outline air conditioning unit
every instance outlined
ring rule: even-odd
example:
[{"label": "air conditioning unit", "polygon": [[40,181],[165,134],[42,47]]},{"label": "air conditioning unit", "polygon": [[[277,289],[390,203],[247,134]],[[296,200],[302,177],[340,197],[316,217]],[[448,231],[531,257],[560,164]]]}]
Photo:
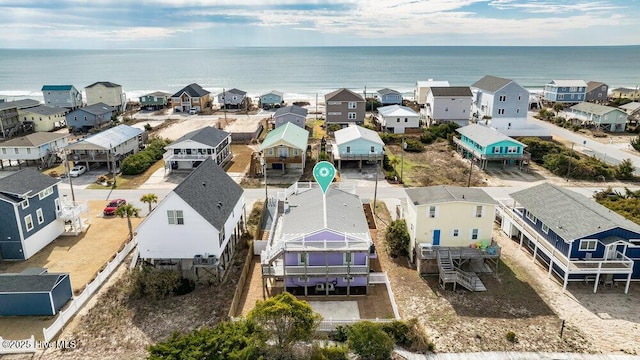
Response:
[{"label": "air conditioning unit", "polygon": [[203,263],[203,256],[199,254],[194,256],[193,261],[194,265],[198,265]]},{"label": "air conditioning unit", "polygon": [[206,259],[207,263],[207,264],[211,265],[215,265],[217,261],[217,259],[216,255],[208,255]]},{"label": "air conditioning unit", "polygon": [[324,291],[325,289],[325,284],[323,283],[319,283],[317,284],[316,284],[315,288],[317,292],[320,291]]},{"label": "air conditioning unit", "polygon": [[327,283],[327,287],[328,291],[335,291],[335,285],[332,283]]}]

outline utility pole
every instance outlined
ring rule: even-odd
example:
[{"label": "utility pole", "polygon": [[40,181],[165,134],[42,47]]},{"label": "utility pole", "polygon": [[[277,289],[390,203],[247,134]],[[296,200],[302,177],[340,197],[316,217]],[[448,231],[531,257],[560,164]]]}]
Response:
[{"label": "utility pole", "polygon": [[402,144],[401,163],[401,178],[400,176],[401,183],[404,183],[403,173],[404,165],[404,153],[406,148],[406,144],[405,139],[403,134],[402,140]]},{"label": "utility pole", "polygon": [[374,193],[373,208],[373,214],[376,214],[376,205],[377,195],[378,181],[379,165],[379,161],[376,161],[375,183]]},{"label": "utility pole", "polygon": [[572,141],[571,151],[571,155],[568,161],[567,179],[566,179],[569,183],[570,175],[571,158],[573,158],[573,148],[574,144]]},{"label": "utility pole", "polygon": [[224,109],[224,113],[225,127],[227,124],[227,116],[226,99],[226,95],[225,88],[223,88],[222,97],[223,103],[222,105]]},{"label": "utility pole", "polygon": [[268,201],[268,195],[267,180],[266,165],[267,165],[266,161],[266,157],[264,152],[264,150],[260,160],[263,170],[264,179],[265,185],[265,202]]},{"label": "utility pole", "polygon": [[69,166],[67,158],[67,153],[65,149],[63,149],[64,158],[64,162],[66,174],[66,176],[69,180],[70,187],[72,198],[73,205],[75,205],[75,196],[72,181],[71,177],[69,174]]},{"label": "utility pole", "polygon": [[110,146],[110,152],[112,159],[111,158],[112,162],[113,178],[113,183],[112,187],[115,188],[116,188],[116,166],[115,155],[114,148],[113,150],[111,143]]},{"label": "utility pole", "polygon": [[318,118],[318,93],[316,92],[315,110],[315,119],[317,122]]},{"label": "utility pole", "polygon": [[470,162],[469,176],[468,178],[467,187],[470,187],[472,174],[473,164],[474,159],[472,154],[471,153]]}]

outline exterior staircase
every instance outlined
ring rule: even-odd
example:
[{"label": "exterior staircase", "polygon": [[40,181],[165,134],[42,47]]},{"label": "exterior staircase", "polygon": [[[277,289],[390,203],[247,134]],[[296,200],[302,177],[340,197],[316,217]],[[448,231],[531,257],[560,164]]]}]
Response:
[{"label": "exterior staircase", "polygon": [[471,291],[486,291],[486,288],[475,272],[466,272],[454,266],[451,254],[448,249],[438,249],[437,254],[437,260],[439,272],[439,284],[442,289],[445,289],[447,284],[449,283],[453,285],[454,292],[458,284]]}]

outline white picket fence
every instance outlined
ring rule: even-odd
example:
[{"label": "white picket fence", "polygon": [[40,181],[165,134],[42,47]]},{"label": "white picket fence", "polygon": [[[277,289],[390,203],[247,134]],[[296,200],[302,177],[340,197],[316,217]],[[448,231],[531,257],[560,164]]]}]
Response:
[{"label": "white picket fence", "polygon": [[339,326],[348,326],[361,321],[368,321],[376,323],[390,323],[396,320],[394,319],[362,319],[342,320],[338,320],[326,319],[321,321],[316,331],[330,332],[335,330]]},{"label": "white picket fence", "polygon": [[398,307],[396,303],[394,294],[386,272],[383,273],[371,273],[369,279],[370,284],[385,284],[391,303],[394,314],[395,319],[401,319],[399,312]]},{"label": "white picket fence", "polygon": [[43,328],[44,339],[45,343],[50,341],[59,333],[69,320],[73,317],[108,278],[112,273],[121,263],[137,244],[137,237],[133,237],[135,238],[126,245],[107,265],[97,276],[92,282],[87,285],[80,295],[76,296],[65,310],[61,311],[60,312],[56,320],[47,328]]}]

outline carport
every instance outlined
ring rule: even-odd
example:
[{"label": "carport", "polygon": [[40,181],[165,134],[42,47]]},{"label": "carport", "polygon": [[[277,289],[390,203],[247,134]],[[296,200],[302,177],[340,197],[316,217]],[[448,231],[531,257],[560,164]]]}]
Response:
[{"label": "carport", "polygon": [[73,295],[69,275],[68,273],[48,273],[46,268],[30,268],[18,273],[0,274],[0,316],[49,316],[54,315],[70,300]]}]

